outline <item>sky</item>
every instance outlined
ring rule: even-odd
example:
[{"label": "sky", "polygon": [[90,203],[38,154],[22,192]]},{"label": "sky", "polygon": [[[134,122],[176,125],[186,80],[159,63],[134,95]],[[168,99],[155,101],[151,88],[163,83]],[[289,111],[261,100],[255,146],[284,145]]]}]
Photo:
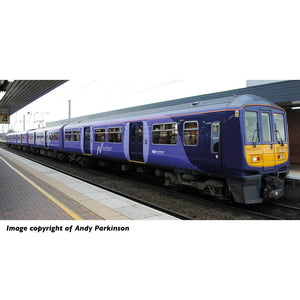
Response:
[{"label": "sky", "polygon": [[[149,103],[244,87],[247,80],[282,80],[299,79],[298,72],[300,68],[298,35],[299,21],[295,5],[296,1],[287,0],[286,5],[282,6],[282,1],[189,1],[105,1],[97,1],[87,0],[85,5],[78,1],[54,1],[46,9],[37,1],[31,0],[26,5],[21,1],[12,1],[4,4],[5,12],[14,11],[13,18],[8,14],[3,15],[1,21],[9,31],[4,44],[10,47],[1,47],[1,55],[7,59],[1,60],[0,78],[29,79],[66,79],[70,81],[12,117],[11,127],[22,131],[23,114],[25,115],[26,130],[34,126],[33,121],[44,119],[49,121],[68,118],[68,99],[72,101],[72,117]],[[26,9],[33,4],[38,14]],[[19,10],[13,9],[17,2]],[[27,11],[27,15],[22,14],[23,9]],[[12,20],[18,20],[18,26]]]},{"label": "sky", "polygon": [[150,80],[95,80],[71,80],[25,107],[11,116],[11,122],[10,126],[3,125],[4,130],[11,129],[15,131],[23,131],[23,123],[25,115],[25,129],[27,130],[45,126],[47,122],[59,120],[68,118],[69,108],[69,100],[71,100],[71,117],[75,117],[108,111],[121,108],[175,99],[183,97],[192,96],[242,87],[246,84],[244,80],[232,80],[216,82],[198,82],[196,79],[172,78],[157,78]]}]

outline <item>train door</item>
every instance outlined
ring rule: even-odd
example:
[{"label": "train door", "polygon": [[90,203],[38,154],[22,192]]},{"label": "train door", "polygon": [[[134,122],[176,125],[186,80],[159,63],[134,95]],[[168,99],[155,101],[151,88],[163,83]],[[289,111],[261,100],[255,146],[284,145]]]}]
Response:
[{"label": "train door", "polygon": [[90,148],[90,127],[84,127],[84,152],[85,154],[89,154],[91,153]]},{"label": "train door", "polygon": [[210,129],[208,126],[210,133],[209,152],[207,164],[209,165],[209,169],[214,172],[219,174],[222,170],[222,166],[221,147],[221,122],[219,121],[213,121],[215,122],[211,122],[211,124]]},{"label": "train door", "polygon": [[130,160],[142,162],[144,162],[143,153],[143,122],[133,122],[135,123],[130,123],[130,135],[129,148]]},{"label": "train door", "polygon": [[274,169],[275,163],[275,147],[276,149],[274,138],[272,123],[272,113],[271,109],[264,108],[266,109],[260,109],[261,127],[262,151],[262,156],[263,154],[262,160],[264,169],[270,170]]}]

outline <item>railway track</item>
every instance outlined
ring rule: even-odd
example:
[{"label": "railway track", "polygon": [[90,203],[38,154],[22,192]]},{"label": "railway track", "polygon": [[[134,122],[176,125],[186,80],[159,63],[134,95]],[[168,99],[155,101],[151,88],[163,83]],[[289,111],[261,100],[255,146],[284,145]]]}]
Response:
[{"label": "railway track", "polygon": [[219,201],[213,201],[210,199],[193,195],[188,193],[176,192],[172,191],[168,188],[160,186],[156,183],[146,176],[143,177],[135,173],[128,173],[121,175],[119,171],[106,170],[91,168],[86,168],[68,163],[61,162],[48,157],[38,155],[13,149],[8,149],[2,145],[3,148],[21,156],[58,171],[114,193],[128,198],[139,203],[169,214],[183,220],[279,220],[283,218],[270,214],[266,211],[259,211],[259,209],[250,209],[244,206],[231,206]]},{"label": "railway track", "polygon": [[273,202],[269,202],[271,203],[264,203],[261,209],[266,210],[272,213],[272,215],[277,216],[282,219],[287,220],[300,220],[300,208],[284,204]]}]

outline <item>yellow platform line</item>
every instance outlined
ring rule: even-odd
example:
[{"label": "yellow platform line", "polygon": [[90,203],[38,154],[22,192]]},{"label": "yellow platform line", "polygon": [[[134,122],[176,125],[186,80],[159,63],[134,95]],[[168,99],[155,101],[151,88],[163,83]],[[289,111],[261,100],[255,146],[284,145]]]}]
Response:
[{"label": "yellow platform line", "polygon": [[22,173],[15,168],[4,159],[1,156],[0,158],[4,163],[5,163],[14,171],[29,183],[39,191],[53,202],[63,210],[74,219],[77,220],[83,220],[83,219],[70,209],[63,204],[62,203],[36,184]]}]

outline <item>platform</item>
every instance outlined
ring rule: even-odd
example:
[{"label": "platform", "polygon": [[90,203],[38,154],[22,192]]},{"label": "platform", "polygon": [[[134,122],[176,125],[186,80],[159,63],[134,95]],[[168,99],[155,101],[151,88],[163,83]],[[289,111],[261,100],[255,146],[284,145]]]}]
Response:
[{"label": "platform", "polygon": [[0,220],[95,220],[177,220],[174,217],[143,205],[137,203],[133,201],[69,176],[16,155],[0,148]]},{"label": "platform", "polygon": [[300,165],[294,165],[294,164],[289,166],[289,173],[287,177],[289,179],[291,179],[300,180]]}]

